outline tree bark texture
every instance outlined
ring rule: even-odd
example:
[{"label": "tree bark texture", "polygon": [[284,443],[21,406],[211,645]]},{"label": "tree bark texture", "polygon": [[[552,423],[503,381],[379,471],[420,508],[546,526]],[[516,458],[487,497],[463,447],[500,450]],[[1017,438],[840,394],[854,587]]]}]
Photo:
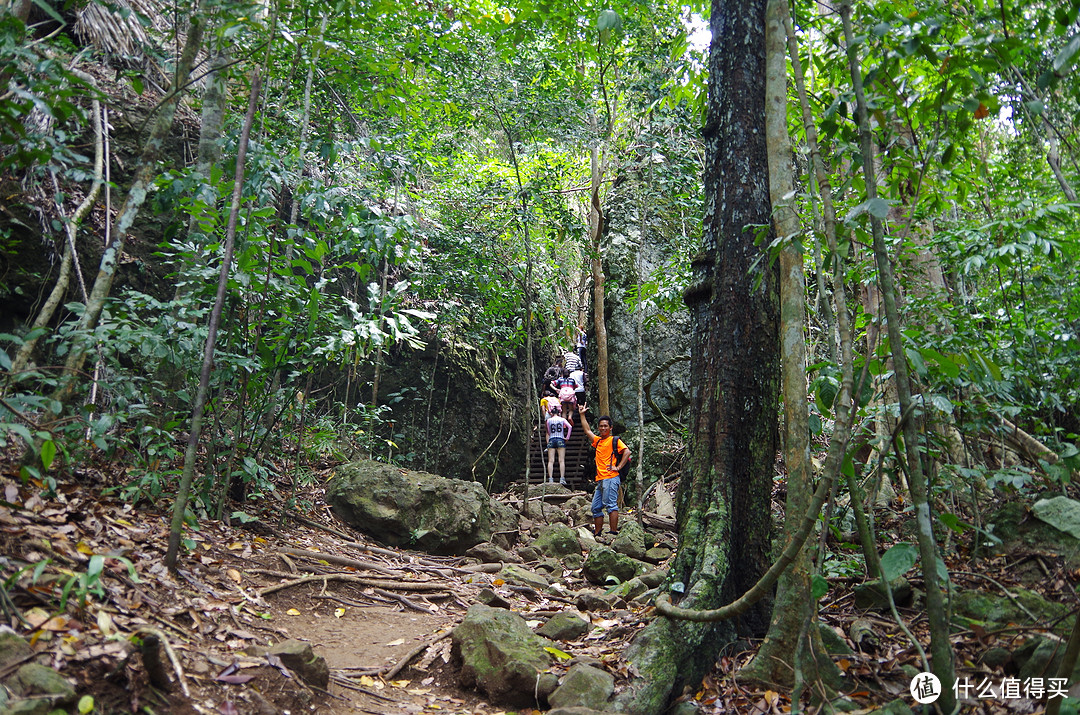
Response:
[{"label": "tree bark texture", "polygon": [[[598,147],[594,146],[590,150],[590,206],[588,218],[592,256],[591,263],[593,283],[593,308],[595,339],[597,354],[595,369],[597,379],[598,409],[600,415],[609,415],[608,357],[605,304],[605,278],[602,265],[601,246],[603,222],[599,192],[603,174],[603,169]],[[592,117],[593,128],[595,129],[596,119]]]},{"label": "tree bark texture", "polygon": [[[772,233],[765,131],[765,0],[713,1],[711,23],[709,120],[706,129],[704,249],[695,257],[693,282],[684,295],[692,316],[691,387],[691,426],[687,469],[680,483],[678,516],[680,546],[669,581],[683,584],[682,608],[711,609],[732,601],[753,586],[769,565],[769,504],[777,445],[778,369],[779,357],[777,271],[765,254]],[[766,600],[755,605],[740,620],[710,623],[656,619],[632,643],[626,655],[640,675],[620,697],[617,710],[633,714],[661,713],[672,695],[710,670],[721,646],[733,640],[739,632],[765,633],[770,605]]]},{"label": "tree bark texture", "polygon": [[[785,540],[793,538],[811,501],[813,489],[809,447],[808,408],[806,398],[806,291],[800,223],[793,202],[794,189],[793,162],[787,126],[787,77],[786,38],[779,7],[784,0],[768,0],[768,16],[766,26],[766,138],[768,143],[769,185],[776,232],[784,240],[780,249],[780,314],[781,374],[784,412],[783,433],[783,452],[787,475],[786,517],[784,527]],[[787,688],[817,681],[820,676],[815,654],[823,654],[822,667],[833,666],[825,654],[816,624],[816,609],[810,590],[810,563],[803,548],[778,581],[774,608],[768,634],[751,663],[739,673]],[[838,684],[838,673],[833,669],[830,685]]]}]

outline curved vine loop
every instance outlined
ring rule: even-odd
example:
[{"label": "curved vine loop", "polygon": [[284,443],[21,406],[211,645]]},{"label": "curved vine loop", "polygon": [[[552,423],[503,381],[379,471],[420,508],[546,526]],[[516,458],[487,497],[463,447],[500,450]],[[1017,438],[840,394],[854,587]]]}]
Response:
[{"label": "curved vine loop", "polygon": [[683,431],[685,426],[673,420],[657,406],[651,395],[651,386],[660,374],[678,362],[687,361],[691,359],[689,355],[679,355],[673,357],[666,361],[658,367],[644,384],[643,389],[645,398],[651,409],[657,414],[664,419],[671,428],[678,431]]}]

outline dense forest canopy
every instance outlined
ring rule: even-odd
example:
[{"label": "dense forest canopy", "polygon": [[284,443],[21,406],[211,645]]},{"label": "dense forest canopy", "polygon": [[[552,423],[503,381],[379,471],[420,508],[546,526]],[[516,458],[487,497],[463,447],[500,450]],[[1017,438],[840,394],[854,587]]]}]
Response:
[{"label": "dense forest canopy", "polygon": [[[202,2],[183,8],[147,0],[48,2],[5,0],[0,10],[0,157],[1,445],[18,461],[18,477],[47,494],[83,466],[103,459],[124,464],[128,481],[113,487],[124,499],[174,502],[174,526],[230,515],[241,500],[278,492],[286,509],[302,508],[290,494],[315,478],[313,464],[362,454],[500,487],[521,476],[541,372],[583,329],[590,337],[590,397],[604,410],[611,394],[638,395],[610,409],[645,444],[645,383],[672,366],[649,353],[648,334],[716,295],[699,270],[713,260],[706,175],[717,118],[709,114],[709,62],[747,48],[695,39],[725,3],[585,2]],[[833,477],[869,476],[874,495],[913,492],[943,534],[980,528],[979,511],[1004,498],[1067,489],[1080,462],[1080,209],[1075,188],[1080,181],[1080,2],[917,2],[792,5],[786,76],[793,183],[783,198],[798,216],[792,235],[755,222],[751,274],[792,246],[804,263],[807,434],[818,448],[843,431]],[[682,403],[652,413],[664,428],[648,449],[675,457],[638,466],[638,488],[683,472],[682,444],[698,437]],[[882,573],[871,562],[821,553],[817,576]],[[631,315],[640,340],[608,343],[608,322]],[[695,371],[686,393],[713,388]]]}]

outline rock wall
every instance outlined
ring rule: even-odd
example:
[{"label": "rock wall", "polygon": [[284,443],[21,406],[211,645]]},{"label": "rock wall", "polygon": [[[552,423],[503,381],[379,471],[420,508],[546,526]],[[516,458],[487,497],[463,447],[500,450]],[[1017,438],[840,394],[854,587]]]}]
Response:
[{"label": "rock wall", "polygon": [[[644,246],[641,242],[641,206],[636,193],[636,180],[617,181],[606,203],[605,239],[607,243],[605,258],[606,290],[605,314],[608,334],[610,411],[618,433],[635,452],[639,452],[637,436],[638,377],[637,317],[628,304],[638,282],[637,252],[641,249],[641,273],[646,279],[682,250],[670,235],[655,225],[649,225]],[[651,483],[659,474],[670,473],[679,439],[665,415],[674,422],[682,421],[689,402],[690,369],[688,361],[677,361],[660,373],[651,386],[651,396],[662,414],[658,414],[646,402],[644,406],[645,450],[634,458],[643,460],[646,483]],[[642,332],[643,380],[647,382],[656,370],[673,358],[689,354],[690,319],[688,311],[684,308],[657,316]],[[590,345],[590,362],[595,365],[595,340]]]},{"label": "rock wall", "polygon": [[[524,465],[526,444],[522,426],[522,411],[526,405],[527,383],[525,350],[509,355],[496,355],[489,347],[442,341],[427,336],[426,347],[420,351],[400,346],[387,355],[380,382],[380,404],[390,404],[392,410],[386,418],[394,421],[394,454],[410,468],[428,471],[445,477],[478,481],[491,493],[499,492],[519,477]],[[548,363],[537,353],[533,363],[539,371]],[[391,430],[383,428],[379,435],[389,438]],[[370,399],[370,385],[368,381],[364,398]],[[370,375],[362,375],[360,380],[370,380]]]}]

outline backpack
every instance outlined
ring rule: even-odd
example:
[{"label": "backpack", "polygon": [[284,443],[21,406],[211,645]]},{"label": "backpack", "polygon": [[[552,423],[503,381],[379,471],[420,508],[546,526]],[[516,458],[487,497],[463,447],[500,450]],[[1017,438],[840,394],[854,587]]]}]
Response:
[{"label": "backpack", "polygon": [[[612,461],[609,465],[613,470],[618,463],[625,448],[625,444],[618,436],[612,436],[611,439],[618,440],[614,443],[611,457]],[[632,454],[624,466],[619,471],[620,480],[625,480],[630,475],[630,466],[632,462]],[[587,471],[592,473],[586,476],[590,478],[595,478],[596,474],[595,465],[595,460],[590,460],[591,468]]]}]

